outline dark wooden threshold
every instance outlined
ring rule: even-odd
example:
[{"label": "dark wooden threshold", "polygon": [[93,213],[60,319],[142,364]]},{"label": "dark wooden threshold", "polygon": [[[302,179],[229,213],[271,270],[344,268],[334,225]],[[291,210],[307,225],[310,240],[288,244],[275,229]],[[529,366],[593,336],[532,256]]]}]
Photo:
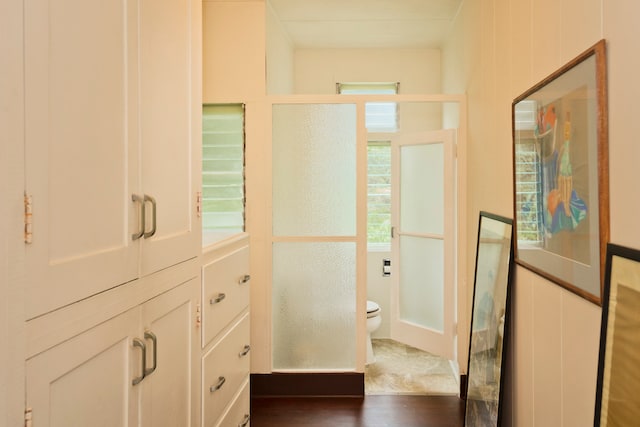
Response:
[{"label": "dark wooden threshold", "polygon": [[460,397],[462,400],[466,400],[467,386],[467,374],[461,374],[460,377]]},{"label": "dark wooden threshold", "polygon": [[364,373],[357,373],[347,372],[345,373],[282,373],[260,374],[251,374],[250,378],[251,384],[251,397],[316,397],[325,396],[358,397],[364,396]]}]

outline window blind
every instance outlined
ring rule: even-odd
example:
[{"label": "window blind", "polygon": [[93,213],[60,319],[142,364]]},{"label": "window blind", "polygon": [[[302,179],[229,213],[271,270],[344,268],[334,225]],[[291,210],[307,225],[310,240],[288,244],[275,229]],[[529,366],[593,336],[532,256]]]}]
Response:
[{"label": "window blind", "polygon": [[367,239],[369,244],[389,244],[391,240],[390,232],[391,228],[391,150],[389,141],[370,141],[367,148],[368,160],[368,180],[367,203]]},{"label": "window blind", "polygon": [[226,233],[235,233],[244,231],[245,190],[244,183],[244,158],[245,142],[244,119],[244,105],[239,104],[231,105],[203,105],[202,148],[202,222],[203,231],[212,231]]},{"label": "window blind", "polygon": [[[375,132],[394,132],[398,130],[398,118],[397,103],[389,102],[367,102],[365,105],[365,122],[368,131]],[[338,94],[354,94],[358,95],[381,94],[397,94],[399,89],[399,83],[395,82],[369,82],[367,83],[336,83],[336,90]]]}]

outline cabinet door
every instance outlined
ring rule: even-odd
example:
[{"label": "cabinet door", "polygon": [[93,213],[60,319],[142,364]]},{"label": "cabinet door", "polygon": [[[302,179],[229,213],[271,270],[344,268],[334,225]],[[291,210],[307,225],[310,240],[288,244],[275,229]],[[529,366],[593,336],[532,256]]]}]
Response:
[{"label": "cabinet door", "polygon": [[141,414],[142,426],[157,427],[192,426],[196,425],[197,403],[198,384],[193,380],[200,375],[191,371],[198,367],[199,347],[196,317],[196,308],[199,283],[195,278],[188,282],[149,301],[142,306],[142,320],[147,346],[147,370],[156,369],[146,376],[142,383],[142,403]]},{"label": "cabinet door", "polygon": [[[140,106],[142,191],[150,197],[146,205],[148,234],[143,243],[141,272],[143,276],[197,255],[200,244],[200,229],[195,199],[199,186],[199,148],[201,110],[199,88],[192,75],[193,69],[200,66],[192,44],[196,38],[195,17],[200,15],[199,8],[189,0],[140,0]],[[155,205],[155,222],[153,218],[153,205]],[[155,224],[155,234],[151,234]]]},{"label": "cabinet door", "polygon": [[25,297],[27,318],[31,318],[135,278],[138,266],[137,246],[130,237],[138,227],[135,207],[130,195],[137,184],[137,143],[136,32],[136,2],[131,0],[115,2],[100,0],[32,0],[24,3],[25,35],[25,83],[26,193],[32,196],[32,243],[26,247],[27,288]]},{"label": "cabinet door", "polygon": [[132,381],[141,371],[141,350],[132,346],[133,340],[139,330],[139,309],[134,309],[118,316],[30,359],[26,363],[26,394],[27,406],[33,409],[33,424],[42,427],[91,427],[136,426],[138,417],[137,401],[140,386],[133,386]]}]

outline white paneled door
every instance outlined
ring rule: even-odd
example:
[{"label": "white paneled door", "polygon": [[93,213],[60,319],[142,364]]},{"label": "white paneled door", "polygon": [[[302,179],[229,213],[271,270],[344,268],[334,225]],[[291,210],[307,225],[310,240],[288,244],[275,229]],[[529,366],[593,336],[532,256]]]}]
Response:
[{"label": "white paneled door", "polygon": [[191,64],[194,59],[196,38],[192,18],[192,8],[197,3],[190,0],[140,0],[140,110],[141,178],[140,193],[146,196],[146,233],[143,239],[141,266],[142,276],[192,257],[199,253],[200,239],[200,228],[195,205],[196,188],[201,179],[197,165],[199,141],[201,137],[201,95],[196,92],[200,86],[195,80]]},{"label": "white paneled door", "polygon": [[25,3],[25,190],[30,234],[26,248],[27,277],[26,312],[30,319],[196,256],[200,245],[200,229],[195,200],[199,185],[198,151],[200,134],[200,85],[196,51],[199,47],[197,2],[190,0],[133,1],[107,2],[100,0],[33,0]]},{"label": "white paneled door", "polygon": [[396,265],[394,270],[391,301],[391,335],[393,339],[449,359],[454,359],[455,315],[455,161],[453,129],[400,136],[392,141],[392,222],[393,226],[392,251]]},{"label": "white paneled door", "polygon": [[25,145],[26,193],[31,197],[31,242],[26,247],[27,288],[25,310],[29,319],[135,278],[138,273],[138,246],[130,237],[137,227],[135,205],[131,198],[138,180],[137,100],[136,39],[137,2],[128,0],[117,2],[98,0],[33,0],[25,3]]}]

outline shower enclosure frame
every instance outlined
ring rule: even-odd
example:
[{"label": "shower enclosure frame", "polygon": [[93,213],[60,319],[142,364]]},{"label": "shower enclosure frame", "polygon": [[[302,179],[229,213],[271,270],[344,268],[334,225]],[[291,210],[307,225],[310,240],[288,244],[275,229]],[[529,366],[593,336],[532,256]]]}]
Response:
[{"label": "shower enclosure frame", "polygon": [[[462,95],[426,95],[288,95],[266,96],[262,102],[248,102],[247,123],[253,122],[253,133],[264,135],[260,144],[247,143],[247,188],[248,200],[247,227],[251,234],[252,254],[258,255],[264,262],[252,264],[252,275],[260,277],[263,285],[258,289],[252,289],[252,343],[258,342],[258,348],[263,348],[262,352],[255,351],[252,362],[252,372],[266,373],[287,371],[273,369],[272,326],[273,309],[272,304],[272,247],[274,243],[291,242],[354,242],[356,246],[356,320],[355,327],[356,353],[354,372],[364,372],[366,352],[367,248],[366,232],[367,216],[367,172],[366,167],[367,145],[367,130],[365,124],[365,106],[366,102],[425,103],[438,103],[457,107],[453,114],[452,124],[448,123],[443,111],[443,127],[455,127],[457,131],[457,164],[456,275],[457,279],[456,294],[461,296],[456,299],[457,325],[456,361],[461,373],[466,373],[466,357],[468,349],[467,304],[467,257],[466,168],[467,112],[466,97]],[[272,106],[280,104],[352,104],[356,106],[356,235],[331,237],[285,237],[273,235],[272,190]],[[313,370],[313,372],[344,372],[344,369],[330,370]],[[259,217],[252,213],[259,212]]]}]

